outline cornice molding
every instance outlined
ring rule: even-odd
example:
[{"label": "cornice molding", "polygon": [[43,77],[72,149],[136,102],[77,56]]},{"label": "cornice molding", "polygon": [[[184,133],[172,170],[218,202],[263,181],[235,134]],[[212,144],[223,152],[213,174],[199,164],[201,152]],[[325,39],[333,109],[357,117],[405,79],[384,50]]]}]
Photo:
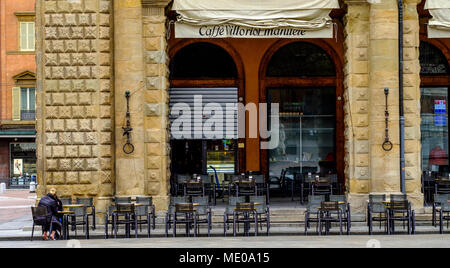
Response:
[{"label": "cornice molding", "polygon": [[157,7],[164,8],[169,5],[172,1],[173,0],[141,0],[142,2],[142,6],[153,7]]}]

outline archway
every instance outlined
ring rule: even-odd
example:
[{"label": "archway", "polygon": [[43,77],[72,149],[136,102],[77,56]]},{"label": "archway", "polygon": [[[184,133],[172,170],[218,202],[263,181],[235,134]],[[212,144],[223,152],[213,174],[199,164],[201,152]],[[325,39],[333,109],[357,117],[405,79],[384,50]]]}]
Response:
[{"label": "archway", "polygon": [[[172,46],[169,54],[171,58],[170,67],[170,85],[169,98],[171,133],[171,165],[172,181],[175,185],[179,175],[196,174],[213,175],[215,170],[220,178],[227,173],[234,173],[243,169],[242,152],[238,150],[237,127],[237,112],[227,113],[227,105],[237,103],[239,97],[243,96],[243,67],[237,54],[224,41],[204,41],[190,39],[182,41]],[[187,105],[192,113],[191,120],[191,135],[182,135],[174,129],[175,125],[179,127],[176,121],[183,112],[174,114],[174,106],[181,103]],[[203,128],[214,115],[223,119],[220,129],[216,123],[208,131]],[[208,114],[207,107],[216,104],[223,109],[223,113],[212,112]],[[202,100],[200,115],[196,105],[199,100],[199,96]],[[220,131],[216,132],[219,128],[222,135],[215,135]],[[184,130],[184,124],[180,129]]]},{"label": "archway", "polygon": [[264,172],[270,177],[276,177],[285,182],[302,180],[308,177],[328,177],[333,181],[336,193],[342,193],[344,182],[344,141],[343,134],[344,130],[343,117],[343,74],[342,61],[333,48],[321,40],[295,41],[283,41],[275,44],[267,53],[262,62],[260,73],[261,81],[260,96],[261,102],[274,103],[279,103],[280,115],[280,138],[278,148],[271,150],[261,150],[261,165]]}]

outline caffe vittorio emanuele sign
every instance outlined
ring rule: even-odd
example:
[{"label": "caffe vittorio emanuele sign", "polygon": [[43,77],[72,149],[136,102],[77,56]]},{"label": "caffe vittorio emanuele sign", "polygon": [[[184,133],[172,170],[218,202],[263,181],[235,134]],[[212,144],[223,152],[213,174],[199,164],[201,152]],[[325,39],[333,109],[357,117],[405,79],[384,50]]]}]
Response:
[{"label": "caffe vittorio emanuele sign", "polygon": [[179,23],[175,23],[175,37],[178,38],[333,38],[333,26],[331,25],[324,28],[312,30],[308,29],[300,29],[292,27],[263,29],[259,28],[245,27],[237,25],[223,24],[225,25],[199,25],[201,26]]},{"label": "caffe vittorio emanuele sign", "polygon": [[332,9],[339,8],[338,0],[285,0],[281,1],[265,0],[175,0],[172,8],[178,15],[175,24],[175,38],[182,38],[333,38],[333,23],[329,15]]}]

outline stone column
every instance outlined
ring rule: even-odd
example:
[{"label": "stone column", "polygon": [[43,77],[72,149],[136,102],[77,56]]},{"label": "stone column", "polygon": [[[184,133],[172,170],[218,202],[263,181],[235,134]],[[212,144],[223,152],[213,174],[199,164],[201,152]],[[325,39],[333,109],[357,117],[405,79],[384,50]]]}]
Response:
[{"label": "stone column", "polygon": [[168,117],[169,107],[168,109],[169,96],[168,92],[169,84],[168,77],[169,71],[168,66],[169,62],[167,50],[167,37],[168,33],[166,27],[167,19],[165,13],[165,8],[171,0],[143,0],[143,38],[145,58],[145,71],[146,83],[144,92],[145,132],[145,168],[146,172],[145,187],[146,193],[152,196],[157,210],[163,210],[167,209],[169,196],[170,178],[169,139],[168,126],[169,122]]},{"label": "stone column", "polygon": [[[114,49],[115,83],[115,142],[116,146],[115,155],[116,157],[115,166],[116,173],[115,196],[130,196],[145,195],[145,186],[144,182],[146,177],[145,166],[144,125],[144,99],[145,95],[144,70],[144,58],[142,40],[142,9],[141,0],[116,0],[114,3],[114,34],[115,38]],[[128,89],[131,93],[130,102],[131,129],[131,141],[135,149],[133,153],[127,155],[123,150],[123,146],[127,141],[122,128],[126,126],[126,113],[127,106],[125,94]]]},{"label": "stone column", "polygon": [[363,212],[365,208],[370,186],[369,138],[369,73],[368,51],[369,41],[369,4],[361,1],[347,0],[347,13],[345,17],[345,56],[346,60],[344,85],[345,89],[345,123],[346,127],[345,134],[345,166],[346,187],[349,200],[352,206],[352,210],[356,212]]},{"label": "stone column", "polygon": [[113,98],[112,89],[112,58],[111,47],[112,37],[111,18],[112,0],[81,0],[77,1],[57,0],[37,0],[36,5],[36,12],[37,98],[37,139],[38,197],[46,194],[51,187],[57,188],[60,197],[94,196],[95,204],[99,211],[104,211],[114,191],[112,185],[114,179],[113,162],[111,98]]}]

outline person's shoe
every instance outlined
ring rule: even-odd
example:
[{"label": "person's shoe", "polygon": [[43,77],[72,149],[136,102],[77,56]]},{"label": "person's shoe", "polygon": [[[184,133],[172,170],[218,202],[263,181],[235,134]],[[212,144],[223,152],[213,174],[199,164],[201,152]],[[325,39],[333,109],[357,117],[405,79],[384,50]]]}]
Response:
[{"label": "person's shoe", "polygon": [[48,237],[46,233],[45,232],[42,236],[43,240],[46,240],[47,242],[48,238]]}]

